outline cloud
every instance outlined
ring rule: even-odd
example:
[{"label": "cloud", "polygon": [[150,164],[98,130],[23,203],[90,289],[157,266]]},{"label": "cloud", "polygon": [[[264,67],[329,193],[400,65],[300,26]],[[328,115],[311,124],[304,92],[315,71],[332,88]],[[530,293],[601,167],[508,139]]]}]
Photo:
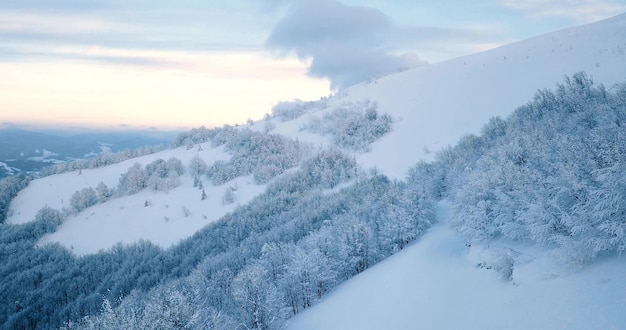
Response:
[{"label": "cloud", "polygon": [[[389,17],[377,9],[360,6],[347,6],[335,0],[298,0],[292,2],[285,14],[274,27],[266,42],[266,47],[284,54],[294,52],[302,60],[310,60],[309,75],[316,77],[329,78],[333,89],[344,88],[362,81],[408,68],[421,63],[416,55],[406,56],[391,54],[388,42],[396,30]],[[276,5],[284,5],[285,1],[276,0],[270,2]]]},{"label": "cloud", "polygon": [[0,33],[44,33],[52,35],[63,35],[103,33],[111,30],[111,24],[97,17],[82,16],[65,14],[57,14],[53,15],[24,11],[4,11],[0,13]]},{"label": "cloud", "polygon": [[0,46],[0,63],[8,61],[13,62],[18,62],[25,59],[34,60],[58,60],[63,61],[74,60],[121,65],[140,66],[168,66],[173,67],[177,64],[172,58],[172,52],[155,52],[107,48],[92,46],[87,47],[65,46],[41,45],[20,43],[16,45],[9,44],[4,46]]},{"label": "cloud", "polygon": [[0,44],[15,43],[30,43],[44,45],[86,46],[93,45],[108,47],[139,49],[159,49],[201,51],[244,49],[258,50],[263,48],[263,43],[272,23],[253,6],[228,2],[212,2],[189,0],[157,2],[145,0],[127,1],[116,0],[112,1],[100,0],[89,1],[67,0],[51,1],[37,0],[0,0]]},{"label": "cloud", "polygon": [[524,11],[533,17],[563,17],[571,19],[581,23],[595,21],[620,14],[626,10],[626,5],[614,1],[598,0],[504,0],[503,3],[506,7],[516,10]]}]

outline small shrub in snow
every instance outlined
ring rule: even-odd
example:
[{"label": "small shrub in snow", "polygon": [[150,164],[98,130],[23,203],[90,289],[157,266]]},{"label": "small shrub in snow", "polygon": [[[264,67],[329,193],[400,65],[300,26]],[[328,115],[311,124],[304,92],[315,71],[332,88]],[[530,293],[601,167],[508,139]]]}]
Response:
[{"label": "small shrub in snow", "polygon": [[229,186],[225,191],[222,197],[222,203],[226,205],[229,204],[231,204],[235,202],[235,196],[234,192],[236,191],[236,188]]},{"label": "small shrub in snow", "polygon": [[182,209],[181,207],[184,217],[189,217],[191,213],[190,209],[185,206],[182,206]]},{"label": "small shrub in snow", "polygon": [[109,200],[114,194],[114,192],[110,189],[109,189],[107,185],[102,182],[99,182],[96,188],[97,196],[98,194],[98,199],[100,203],[103,203]]},{"label": "small shrub in snow", "polygon": [[512,249],[503,247],[481,248],[474,244],[471,248],[470,258],[473,258],[475,263],[476,267],[489,270],[492,270],[496,272],[502,280],[509,281],[513,281],[513,273],[516,260],[520,257],[520,253]]}]

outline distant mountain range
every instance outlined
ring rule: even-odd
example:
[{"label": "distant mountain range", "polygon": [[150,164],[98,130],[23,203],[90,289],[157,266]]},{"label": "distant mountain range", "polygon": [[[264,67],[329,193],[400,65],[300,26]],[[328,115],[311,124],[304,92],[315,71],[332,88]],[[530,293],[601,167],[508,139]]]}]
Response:
[{"label": "distant mountain range", "polygon": [[127,149],[134,149],[148,145],[169,144],[176,132],[122,131],[74,133],[70,132],[35,131],[16,128],[0,129],[0,178],[22,172],[34,172],[48,165],[92,157],[107,152],[115,152]]}]

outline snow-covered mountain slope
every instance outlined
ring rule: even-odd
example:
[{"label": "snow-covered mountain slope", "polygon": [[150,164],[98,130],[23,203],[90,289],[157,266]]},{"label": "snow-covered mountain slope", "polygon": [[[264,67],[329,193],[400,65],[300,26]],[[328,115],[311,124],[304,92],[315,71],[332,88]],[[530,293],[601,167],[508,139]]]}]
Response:
[{"label": "snow-covered mountain slope", "polygon": [[[166,248],[188,237],[209,223],[218,219],[238,205],[245,203],[264,190],[265,186],[253,184],[251,177],[242,177],[223,185],[216,186],[207,184],[203,187],[207,197],[202,200],[202,192],[193,185],[193,177],[188,172],[181,177],[179,186],[167,192],[147,189],[131,195],[110,199],[105,203],[97,204],[65,219],[57,231],[44,237],[40,244],[57,241],[79,255],[94,253],[102,249],[107,249],[118,243],[132,243],[143,239]],[[112,188],[116,187],[120,178],[133,164],[138,163],[144,166],[158,159],[178,158],[186,167],[194,156],[198,156],[207,162],[230,159],[230,155],[224,152],[222,147],[212,148],[207,144],[204,149],[194,148],[188,150],[182,147],[132,159],[101,168],[80,170],[46,177],[32,181],[12,202],[7,223],[25,223],[33,220],[37,212],[45,206],[57,209],[70,208],[70,198],[74,192],[90,187],[95,188],[101,182]],[[223,204],[222,198],[226,189],[231,186],[236,186],[235,199],[234,203]]]},{"label": "snow-covered mountain slope", "polygon": [[[444,202],[439,205],[438,224],[411,246],[343,284],[314,307],[299,314],[289,321],[288,329],[614,329],[623,329],[626,324],[626,284],[626,260],[621,256],[607,256],[584,268],[565,265],[543,248],[511,242],[491,242],[490,246],[473,245],[469,248],[446,223],[452,212],[451,206]],[[401,178],[416,161],[433,157],[426,150],[434,151],[448,144],[453,144],[465,133],[477,133],[491,116],[506,116],[516,107],[530,100],[536,90],[550,87],[577,71],[584,71],[608,88],[626,78],[626,14],[611,19],[534,38],[489,51],[389,76],[348,90],[343,100],[352,100],[367,97],[379,103],[381,111],[392,114],[396,120],[394,130],[374,144],[371,152],[359,155],[358,162],[372,166],[389,175]],[[504,260],[510,274],[498,268]]]},{"label": "snow-covered mountain slope", "polygon": [[476,247],[468,248],[447,224],[452,207],[444,201],[438,205],[439,224],[431,228],[426,235],[409,247],[343,284],[316,306],[297,315],[289,321],[288,329],[485,329],[622,329],[626,323],[626,259],[613,257],[601,260],[587,269],[567,268],[557,262],[542,249],[520,244],[499,247],[513,253],[516,259],[511,281],[503,280],[498,272],[477,267],[478,263],[489,259],[485,252],[499,250],[497,245],[485,250]]},{"label": "snow-covered mountain slope", "polygon": [[[347,102],[369,99],[378,103],[380,113],[389,113],[395,119],[393,131],[375,143],[371,152],[358,155],[357,159],[364,167],[375,167],[381,172],[392,177],[403,179],[408,169],[420,160],[429,160],[433,158],[433,152],[454,144],[465,134],[478,132],[491,117],[508,115],[516,108],[531,100],[538,89],[552,88],[566,76],[583,70],[592,77],[596,83],[601,83],[608,87],[626,78],[626,13],[613,18],[540,36],[484,52],[409,70],[350,88],[343,94],[328,101],[331,107]],[[277,125],[276,132],[294,134],[295,123],[281,126]]]},{"label": "snow-covered mountain slope", "polygon": [[[505,116],[530,99],[538,89],[551,88],[565,76],[584,70],[598,82],[609,86],[626,78],[626,14],[603,21],[552,33],[489,51],[406,71],[355,86],[322,102],[320,107],[292,120],[285,121],[276,117],[254,123],[251,129],[278,133],[316,146],[333,144],[328,136],[301,129],[314,118],[318,118],[338,107],[368,99],[378,103],[378,114],[389,114],[393,119],[393,130],[374,143],[368,152],[355,152],[356,161],[364,168],[373,168],[393,178],[403,179],[408,169],[418,161],[432,159],[435,151],[457,142],[464,134],[477,132],[492,116]],[[226,206],[221,201],[224,192],[233,182],[218,186],[205,185],[207,200],[201,200],[199,191],[191,186],[192,176],[182,175],[180,186],[166,193],[147,190],[90,207],[67,219],[55,233],[45,237],[44,241],[61,243],[80,255],[108,248],[117,242],[131,243],[143,238],[164,247],[168,247],[230,211],[237,203],[244,203],[260,193],[266,187],[253,184],[249,177],[236,178],[237,202]],[[33,220],[38,210],[45,206],[61,209],[67,206],[72,193],[88,187],[95,187],[101,181],[110,187],[115,187],[121,174],[136,162],[144,165],[159,158],[178,157],[186,166],[194,155],[199,155],[208,163],[231,158],[222,149],[206,147],[203,151],[182,148],[169,150],[97,169],[51,176],[35,180],[12,201],[7,223],[22,223]],[[151,207],[145,207],[146,200],[151,202]]]}]

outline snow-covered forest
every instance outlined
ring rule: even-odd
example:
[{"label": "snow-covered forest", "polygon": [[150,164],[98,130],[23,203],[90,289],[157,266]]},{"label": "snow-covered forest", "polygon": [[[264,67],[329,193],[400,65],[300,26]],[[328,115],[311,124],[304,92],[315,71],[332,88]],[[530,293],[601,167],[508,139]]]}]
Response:
[{"label": "snow-covered forest", "polygon": [[[335,146],[318,150],[301,142],[269,133],[260,133],[244,128],[199,129],[181,135],[174,144],[195,146],[206,141],[214,147],[224,146],[232,160],[207,163],[197,156],[185,164],[178,159],[158,159],[143,166],[137,163],[120,176],[118,187],[110,188],[105,185],[81,189],[71,196],[69,209],[41,208],[34,220],[24,224],[2,224],[0,246],[2,259],[2,323],[9,328],[53,327],[106,329],[133,328],[280,328],[285,320],[315,304],[340,283],[365,270],[419,238],[434,223],[434,203],[443,197],[451,201],[456,212],[452,225],[471,243],[501,238],[535,242],[557,252],[565,263],[590,264],[599,255],[623,252],[625,245],[623,216],[626,208],[624,169],[626,104],[626,83],[609,88],[593,84],[591,77],[579,72],[552,89],[538,91],[533,100],[517,109],[507,118],[492,118],[478,135],[468,135],[456,145],[440,151],[433,162],[415,164],[404,181],[393,180],[374,170],[360,168],[353,157]],[[87,210],[93,205],[148,189],[168,191],[181,183],[179,178],[184,172],[195,178],[194,185],[222,185],[241,175],[253,175],[255,184],[268,184],[265,192],[171,248],[165,250],[147,241],[115,247],[111,250],[79,257],[57,244],[36,245],[42,236],[55,231],[70,214]],[[17,177],[2,180],[2,204],[7,205],[28,180]],[[366,107],[363,113],[375,127],[390,127],[377,118],[387,118]],[[382,132],[373,138],[381,137],[385,129],[368,129],[365,123],[360,132]],[[333,134],[330,129],[322,129],[323,134]],[[318,123],[307,127],[326,127]]]},{"label": "snow-covered forest", "polygon": [[562,258],[571,262],[586,263],[603,254],[621,252],[626,248],[626,176],[626,129],[626,85],[622,84],[608,90],[603,86],[594,86],[591,77],[579,72],[553,90],[539,90],[532,102],[519,108],[506,121],[495,117],[484,127],[481,136],[467,136],[456,146],[443,152],[438,161],[445,174],[441,182],[433,184],[436,190],[446,187],[457,212],[454,226],[470,240],[503,237],[518,240],[528,239],[555,249]]},{"label": "snow-covered forest", "polygon": [[[111,323],[111,314],[84,320],[83,325],[121,327],[148,327],[144,322],[161,322],[167,329],[180,322],[202,328],[215,322],[248,322],[259,327],[267,327],[310,305],[337,284],[405,246],[430,225],[430,203],[425,196],[404,183],[393,182],[381,175],[358,173],[355,162],[339,151],[323,151],[304,162],[301,170],[282,177],[270,185],[265,193],[172,249],[163,251],[146,242],[127,247],[117,246],[113,251],[76,259],[59,245],[33,246],[41,235],[55,230],[61,221],[59,212],[49,208],[41,209],[34,222],[21,226],[10,226],[13,231],[4,231],[3,248],[14,257],[8,264],[4,285],[6,297],[17,302],[15,307],[5,308],[5,315],[10,315],[5,324],[16,328],[50,324],[62,325],[66,320],[79,319],[86,311],[99,311],[103,295],[114,307],[123,296],[122,306],[140,304],[130,309],[117,307],[114,313],[131,313],[117,315],[117,323]],[[190,314],[171,316],[158,311],[170,308],[171,298]],[[218,291],[202,289],[206,284],[221,283],[225,286]],[[334,191],[333,187],[348,181],[354,181],[347,188]],[[46,292],[56,292],[60,296],[42,295],[42,285]],[[168,285],[170,294],[163,294],[161,285]]]}]

